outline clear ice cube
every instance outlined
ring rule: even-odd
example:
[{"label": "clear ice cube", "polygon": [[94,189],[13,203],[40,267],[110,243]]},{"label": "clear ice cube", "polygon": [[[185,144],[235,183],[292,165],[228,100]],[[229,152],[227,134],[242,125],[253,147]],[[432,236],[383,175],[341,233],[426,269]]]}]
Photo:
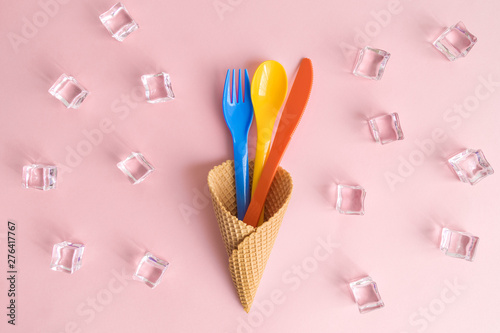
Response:
[{"label": "clear ice cube", "polygon": [[50,190],[56,188],[57,174],[57,168],[56,166],[37,164],[31,164],[23,167],[23,179],[22,183],[25,188],[30,188],[42,190]]},{"label": "clear ice cube", "polygon": [[160,259],[149,252],[144,255],[139,264],[133,276],[134,280],[142,281],[151,288],[155,288],[161,281],[163,276],[167,269],[169,265],[167,261]]},{"label": "clear ice cube", "polygon": [[434,46],[451,61],[455,60],[462,57],[465,57],[472,48],[477,42],[477,37],[470,33],[462,22],[458,22],[458,23],[445,30],[433,43]]},{"label": "clear ice cube", "polygon": [[81,268],[83,252],[84,252],[84,244],[77,244],[65,241],[54,245],[52,253],[52,258],[50,268],[55,271],[59,271],[68,273],[72,274],[73,273]]},{"label": "clear ice cube", "polygon": [[338,185],[337,196],[337,200],[336,207],[337,211],[343,214],[354,215],[364,215],[364,200],[366,195],[366,191],[360,186]]},{"label": "clear ice cube", "polygon": [[446,255],[457,258],[464,259],[468,261],[473,261],[475,256],[477,245],[479,238],[469,233],[452,230],[447,228],[443,228],[442,231],[440,248]]},{"label": "clear ice cube", "polygon": [[358,56],[353,73],[354,75],[374,80],[380,80],[384,72],[388,61],[390,57],[390,53],[383,50],[377,49],[367,46],[360,50]]},{"label": "clear ice cube", "polygon": [[125,175],[127,175],[132,184],[138,184],[144,180],[150,173],[154,171],[154,167],[146,160],[144,156],[140,153],[133,152],[124,160],[118,163],[117,166]]},{"label": "clear ice cube", "polygon": [[350,285],[351,290],[360,313],[365,313],[377,309],[382,308],[384,304],[379,293],[377,285],[370,276],[368,276],[361,279],[351,282]]},{"label": "clear ice cube", "polygon": [[489,175],[491,175],[495,172],[486,159],[482,151],[483,150],[467,149],[462,152],[450,158],[448,161],[450,165],[461,181],[475,186],[475,184]]},{"label": "clear ice cube", "polygon": [[402,130],[398,113],[392,113],[373,118],[369,120],[369,124],[375,141],[382,144],[386,144],[395,141],[404,139],[404,134]]},{"label": "clear ice cube", "polygon": [[134,21],[125,7],[122,3],[117,3],[111,8],[107,11],[99,16],[102,23],[111,34],[113,38],[119,41],[123,41],[128,35],[139,28],[138,24]]},{"label": "clear ice cube", "polygon": [[55,97],[59,100],[68,108],[78,109],[80,105],[85,99],[89,93],[74,77],[64,74],[62,74],[49,90],[49,93]]},{"label": "clear ice cube", "polygon": [[171,100],[175,98],[172,88],[169,74],[162,72],[157,74],[143,75],[141,79],[145,89],[146,98],[149,103],[156,103],[165,102]]}]

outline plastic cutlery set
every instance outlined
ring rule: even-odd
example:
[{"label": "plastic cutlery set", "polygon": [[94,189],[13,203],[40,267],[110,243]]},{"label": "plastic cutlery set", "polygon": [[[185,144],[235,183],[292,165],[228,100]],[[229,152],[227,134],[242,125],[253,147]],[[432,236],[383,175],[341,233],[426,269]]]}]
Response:
[{"label": "plastic cutlery set", "polygon": [[[286,97],[288,86],[287,75],[282,65],[275,61],[265,61],[257,69],[250,84],[247,70],[244,71],[244,88],[242,84],[242,71],[238,70],[238,85],[236,88],[236,71],[227,70],[222,103],[225,120],[233,138],[237,215],[238,219],[253,227],[260,226],[264,221],[264,207],[265,201],[280,162],[304,111],[307,104],[312,86],[313,74],[311,59],[304,58],[301,63],[283,111],[274,140],[271,146],[271,139],[277,116]],[[257,142],[252,187],[250,191],[248,148],[248,135],[254,113],[257,127]]]},{"label": "plastic cutlery set", "polygon": [[[222,104],[224,116],[232,136],[234,149],[234,162],[229,160],[211,169],[207,179],[215,215],[229,258],[229,271],[243,308],[248,312],[251,308],[291,197],[293,187],[292,176],[279,165],[286,149],[306,107],[312,86],[313,72],[311,60],[305,57],[301,62],[288,97],[287,98],[288,83],[286,73],[282,65],[275,61],[265,61],[257,69],[250,84],[247,70],[227,71]],[[257,142],[254,163],[249,164],[248,153],[248,134],[254,115],[256,120],[257,134]],[[273,131],[279,113],[287,97],[273,140]],[[250,174],[253,168],[252,188],[250,188]]]}]

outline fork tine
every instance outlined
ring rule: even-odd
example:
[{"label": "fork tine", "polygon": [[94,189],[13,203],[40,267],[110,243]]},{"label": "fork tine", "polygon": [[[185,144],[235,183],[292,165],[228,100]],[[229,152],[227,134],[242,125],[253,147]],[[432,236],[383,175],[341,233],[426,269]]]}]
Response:
[{"label": "fork tine", "polygon": [[235,104],[236,104],[236,88],[235,73],[235,69],[233,69],[232,76],[232,103]]},{"label": "fork tine", "polygon": [[245,102],[250,102],[251,90],[250,82],[248,72],[246,68],[245,71],[245,91],[244,96]]},{"label": "fork tine", "polygon": [[239,74],[238,79],[239,77],[238,94],[238,103],[242,103],[243,101],[243,96],[242,98],[243,93],[242,82],[241,69],[239,69]]},{"label": "fork tine", "polygon": [[230,77],[230,70],[228,69],[227,71],[224,88],[223,97],[224,98],[225,98],[227,103],[228,103],[232,102],[230,100],[229,83]]}]

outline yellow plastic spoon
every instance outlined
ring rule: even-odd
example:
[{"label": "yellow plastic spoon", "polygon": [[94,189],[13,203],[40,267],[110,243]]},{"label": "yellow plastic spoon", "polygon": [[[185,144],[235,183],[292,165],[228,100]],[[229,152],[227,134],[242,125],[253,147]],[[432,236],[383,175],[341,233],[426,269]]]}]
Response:
[{"label": "yellow plastic spoon", "polygon": [[[275,121],[277,116],[286,96],[288,83],[285,70],[281,64],[275,61],[266,61],[259,65],[253,77],[251,87],[251,96],[257,128],[257,143],[254,168],[252,186],[252,196],[257,187],[269,150]],[[263,221],[263,211],[258,224],[261,225]]]}]

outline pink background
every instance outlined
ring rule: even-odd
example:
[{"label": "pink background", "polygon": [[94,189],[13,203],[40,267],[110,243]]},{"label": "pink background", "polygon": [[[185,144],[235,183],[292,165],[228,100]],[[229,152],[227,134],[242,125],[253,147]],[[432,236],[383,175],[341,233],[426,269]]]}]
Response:
[{"label": "pink background", "polygon": [[[18,291],[17,327],[6,325],[7,285],[3,276],[0,285],[0,331],[33,332],[396,332],[500,332],[498,275],[500,178],[494,174],[473,187],[460,182],[446,165],[446,157],[463,148],[481,148],[494,168],[500,170],[499,131],[500,84],[483,86],[482,80],[500,81],[498,19],[499,1],[403,0],[396,7],[391,0],[349,1],[235,1],[124,1],[140,28],[121,43],[111,38],[97,16],[115,3],[110,0],[87,1],[67,0],[56,7],[53,1],[3,1],[0,12],[1,116],[0,270],[5,275],[7,219],[17,220]],[[251,76],[260,62],[271,58],[283,64],[291,80],[302,56],[313,59],[315,80],[309,106],[281,165],[291,173],[296,187],[250,315],[243,312],[227,269],[227,257],[210,203],[205,195],[206,176],[211,167],[232,157],[231,139],[222,115],[221,101],[224,78],[227,68],[248,68]],[[430,44],[447,27],[461,20],[480,40],[467,57],[451,63]],[[383,80],[376,82],[351,75],[355,53],[341,51],[369,44],[392,53]],[[468,231],[481,238],[475,263],[444,256],[437,247],[442,225]],[[118,274],[130,276],[143,253],[149,250],[172,263],[161,284],[154,291],[137,281],[115,279]],[[347,280],[369,274],[377,283],[386,307],[360,316],[347,287]],[[52,245],[64,240],[86,243],[82,269],[71,276],[49,270]],[[57,190],[45,192],[21,188],[21,166],[32,162],[57,163],[60,173]],[[75,76],[91,93],[78,110],[68,110],[46,91],[63,72]],[[372,140],[366,118],[390,112],[399,112],[406,140],[382,146]],[[366,190],[366,216],[343,216],[334,210],[335,183],[362,185]],[[176,100],[156,105],[146,104],[139,76],[164,70],[171,75]],[[143,183],[133,187],[115,165],[132,151],[141,151],[157,170]],[[95,134],[103,121],[113,125],[108,133]],[[460,116],[452,107],[465,103],[470,111]],[[446,135],[439,143],[429,143],[435,130]],[[396,175],[405,181],[390,186],[385,176]],[[72,160],[69,151],[84,149],[80,160]],[[15,35],[24,41],[15,48],[9,39]],[[34,21],[40,26],[30,31],[22,26]],[[226,4],[226,11],[219,16],[216,5]],[[85,133],[94,133],[94,143],[89,144]],[[329,253],[319,244],[334,243]],[[411,160],[419,165],[402,167]],[[279,294],[279,304],[270,302]]]}]

